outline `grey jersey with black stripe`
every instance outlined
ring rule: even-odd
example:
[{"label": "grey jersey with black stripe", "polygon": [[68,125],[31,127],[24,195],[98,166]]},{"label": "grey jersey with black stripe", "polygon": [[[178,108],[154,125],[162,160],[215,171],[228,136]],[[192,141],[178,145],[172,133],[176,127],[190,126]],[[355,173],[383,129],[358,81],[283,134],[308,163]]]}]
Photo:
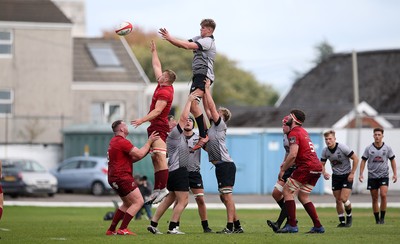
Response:
[{"label": "grey jersey with black stripe", "polygon": [[348,174],[351,172],[351,164],[350,159],[354,153],[347,145],[340,143],[336,143],[335,147],[333,149],[329,149],[328,147],[323,148],[321,156],[321,161],[325,163],[328,159],[329,160],[331,165],[333,174],[337,175],[341,175]]},{"label": "grey jersey with black stripe", "polygon": [[186,141],[186,138],[180,125],[179,124],[173,128],[168,135],[166,143],[167,145],[168,161],[168,165],[169,171],[173,171],[181,167],[187,167],[189,160],[189,153],[190,153],[188,145]]},{"label": "grey jersey with black stripe", "polygon": [[207,150],[209,157],[209,161],[211,162],[218,161],[229,162],[233,162],[228,152],[228,150],[226,144],[226,136],[227,126],[225,122],[221,119],[221,116],[217,122],[215,122],[211,120],[211,126],[208,131],[209,141],[207,144]]},{"label": "grey jersey with black stripe", "polygon": [[383,144],[380,148],[378,148],[372,143],[371,145],[367,146],[362,156],[362,159],[367,160],[368,174],[368,178],[373,179],[381,178],[385,178],[389,177],[389,172],[388,159],[392,160],[396,157],[395,156],[390,146],[389,146],[384,143]]},{"label": "grey jersey with black stripe", "polygon": [[[188,164],[187,169],[189,172],[199,172],[200,170],[201,150],[195,150],[194,152],[190,152],[189,156],[189,160]],[[186,137],[187,145],[191,148],[193,148],[197,143],[199,139],[199,137],[197,134],[193,133],[193,135],[189,137]]]},{"label": "grey jersey with black stripe", "polygon": [[216,54],[216,50],[215,41],[213,36],[204,37],[196,36],[188,41],[194,42],[198,45],[198,49],[193,50],[194,55],[192,63],[192,69],[193,75],[199,74],[206,75],[210,80],[214,81],[215,77],[214,76],[214,72],[213,67]]}]

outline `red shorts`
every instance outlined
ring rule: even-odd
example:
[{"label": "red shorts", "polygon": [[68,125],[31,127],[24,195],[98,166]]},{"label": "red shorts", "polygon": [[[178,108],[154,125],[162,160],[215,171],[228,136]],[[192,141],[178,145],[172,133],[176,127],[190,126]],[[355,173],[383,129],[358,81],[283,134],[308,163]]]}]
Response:
[{"label": "red shorts", "polygon": [[147,130],[148,134],[149,137],[154,131],[158,132],[161,139],[162,139],[165,143],[169,132],[170,131],[166,131],[165,128],[156,126],[151,126],[153,125],[149,126]]},{"label": "red shorts", "polygon": [[137,184],[135,183],[135,179],[132,177],[129,177],[125,178],[118,178],[110,179],[108,180],[110,185],[117,193],[120,197],[124,197],[128,195],[129,193],[133,191],[137,188]]},{"label": "red shorts", "polygon": [[316,171],[310,171],[309,169],[299,167],[301,168],[296,168],[293,172],[291,176],[292,179],[294,179],[303,184],[308,184],[314,186],[315,186],[317,182],[320,177],[322,172]]},{"label": "red shorts", "polygon": [[0,194],[4,193],[3,192],[2,186],[0,184]]}]

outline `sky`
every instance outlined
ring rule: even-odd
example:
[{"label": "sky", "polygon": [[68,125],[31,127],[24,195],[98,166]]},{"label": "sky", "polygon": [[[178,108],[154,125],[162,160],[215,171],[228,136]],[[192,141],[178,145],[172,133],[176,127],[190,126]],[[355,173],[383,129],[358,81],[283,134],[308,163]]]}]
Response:
[{"label": "sky", "polygon": [[289,90],[296,76],[295,71],[304,74],[314,67],[313,61],[316,56],[315,46],[324,41],[328,42],[333,47],[335,52],[341,53],[345,52],[396,49],[400,48],[400,0],[337,0],[333,1],[319,0],[248,0],[244,1],[232,0],[210,0],[194,1],[172,0],[113,0],[86,0],[86,29],[88,36],[93,37],[101,36],[103,30],[113,30],[121,21],[128,21],[146,31],[156,31],[162,27],[166,28],[172,36],[182,39],[189,39],[200,34],[200,21],[205,18],[213,18],[217,24],[214,34],[218,53],[225,55],[231,60],[236,61],[239,67],[253,74],[259,82],[271,85],[281,94]]}]

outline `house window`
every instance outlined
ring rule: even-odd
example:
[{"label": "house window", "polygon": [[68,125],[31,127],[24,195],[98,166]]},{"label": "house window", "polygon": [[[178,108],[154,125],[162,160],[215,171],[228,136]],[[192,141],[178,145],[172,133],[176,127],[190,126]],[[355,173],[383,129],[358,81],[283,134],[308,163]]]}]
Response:
[{"label": "house window", "polygon": [[87,46],[90,54],[95,63],[97,67],[103,68],[112,67],[121,67],[121,63],[114,51],[114,50],[111,45],[105,44],[88,44]]},{"label": "house window", "polygon": [[3,116],[8,115],[6,114],[11,114],[12,110],[13,100],[13,92],[10,90],[4,89],[0,89],[0,115]]},{"label": "house window", "polygon": [[11,57],[12,53],[13,37],[12,33],[11,31],[1,30],[0,31],[0,57]]},{"label": "house window", "polygon": [[120,102],[96,102],[91,104],[91,122],[97,124],[111,123],[116,120],[125,118],[124,117],[124,104]]}]

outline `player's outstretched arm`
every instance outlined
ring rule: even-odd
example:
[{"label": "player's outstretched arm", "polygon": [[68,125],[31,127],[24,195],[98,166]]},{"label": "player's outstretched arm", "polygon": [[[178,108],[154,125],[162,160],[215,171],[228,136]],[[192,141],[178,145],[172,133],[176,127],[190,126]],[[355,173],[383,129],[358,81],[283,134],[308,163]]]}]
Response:
[{"label": "player's outstretched arm", "polygon": [[131,125],[135,127],[136,128],[142,124],[148,121],[150,121],[157,117],[159,115],[160,115],[163,110],[167,105],[167,101],[163,100],[157,100],[156,104],[154,109],[148,113],[145,117],[131,121]]},{"label": "player's outstretched arm", "polygon": [[157,80],[159,79],[159,78],[162,74],[162,66],[158,56],[157,48],[155,42],[152,40],[150,44],[150,47],[152,55],[152,63],[153,71]]},{"label": "player's outstretched arm", "polygon": [[185,128],[184,127],[189,117],[190,110],[191,106],[191,103],[196,99],[197,95],[198,95],[196,91],[189,94],[189,95],[186,103],[183,110],[182,111],[179,121],[179,124],[181,128]]},{"label": "player's outstretched arm", "polygon": [[134,162],[136,162],[140,160],[147,155],[148,152],[153,142],[159,139],[160,139],[158,132],[154,131],[149,137],[147,141],[143,147],[141,148],[133,147],[129,154],[132,158]]},{"label": "player's outstretched arm", "polygon": [[193,42],[185,41],[187,40],[180,40],[171,36],[168,31],[164,28],[160,28],[158,32],[162,37],[162,38],[166,40],[172,44],[177,47],[191,50],[195,50],[199,48],[197,44]]},{"label": "player's outstretched arm", "polygon": [[208,117],[214,121],[215,122],[217,122],[219,118],[220,117],[214,101],[212,97],[210,88],[211,82],[209,79],[206,79],[205,82],[205,92],[204,97],[206,98],[207,104],[205,104],[205,109]]}]

